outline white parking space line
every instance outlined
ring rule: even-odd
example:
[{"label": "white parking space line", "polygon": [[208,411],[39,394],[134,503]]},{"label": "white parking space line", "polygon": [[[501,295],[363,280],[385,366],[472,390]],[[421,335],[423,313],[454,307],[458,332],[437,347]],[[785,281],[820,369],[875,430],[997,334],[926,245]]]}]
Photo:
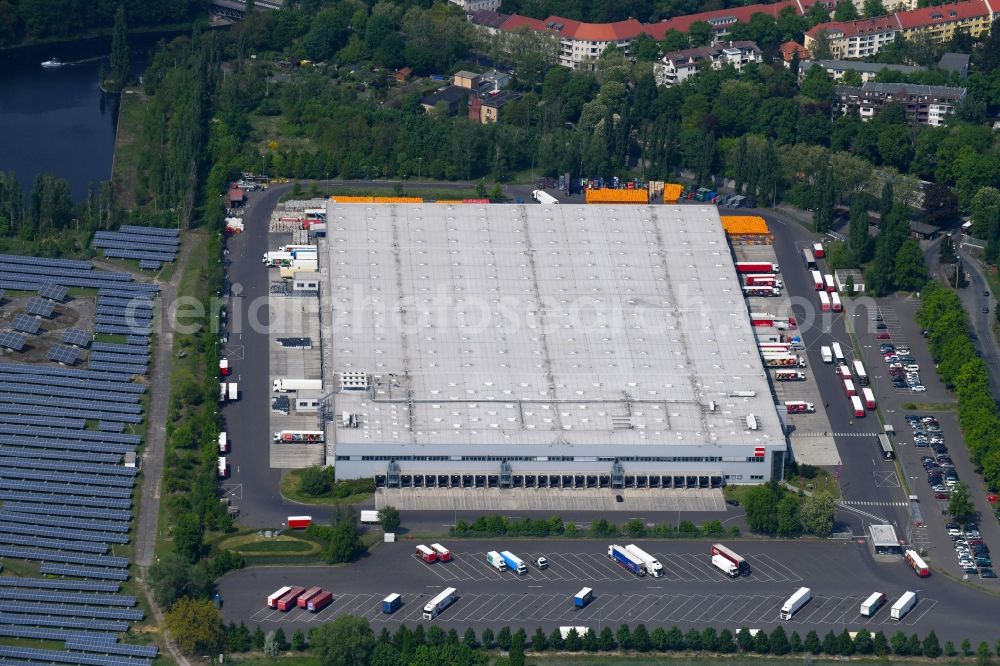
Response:
[{"label": "white parking space line", "polygon": [[551,557],[549,567],[550,575],[557,577],[561,580],[569,581],[576,580],[582,580],[577,569],[573,568],[571,564],[568,560],[569,555],[565,554]]},{"label": "white parking space line", "polygon": [[816,624],[820,624],[827,615],[836,610],[841,598],[833,597],[825,597],[815,596],[801,609],[796,612],[792,620],[804,623]]},{"label": "white parking space line", "polygon": [[752,557],[751,567],[754,571],[758,563],[764,565],[775,580],[781,580],[791,582],[798,582],[804,580],[801,576],[789,567],[770,556],[765,554],[757,554]]},{"label": "white parking space line", "polygon": [[536,620],[553,621],[567,613],[576,614],[578,610],[571,600],[562,595],[553,595],[552,598],[542,605],[532,616]]},{"label": "white parking space line", "polygon": [[504,601],[494,608],[491,614],[497,621],[505,620],[509,620],[517,614],[518,609],[526,610],[537,596],[531,592],[527,594],[510,595]]},{"label": "white parking space line", "polygon": [[703,599],[702,595],[684,595],[679,604],[671,604],[663,619],[678,621],[687,613],[694,608],[698,606]]},{"label": "white parking space line", "polygon": [[280,612],[273,609],[269,607],[264,608],[259,610],[252,615],[250,619],[253,621],[261,622],[264,621],[271,621],[271,616],[274,614],[280,614]]},{"label": "white parking space line", "polygon": [[348,595],[338,595],[334,596],[331,604],[319,612],[314,614],[308,621],[322,622],[333,619],[335,615],[340,614],[340,609],[344,607],[355,595],[346,594]]},{"label": "white parking space line", "polygon": [[662,597],[660,606],[658,610],[652,614],[650,621],[661,622],[665,622],[674,610],[678,609],[686,603],[691,597],[691,595],[671,595]]},{"label": "white parking space line", "polygon": [[438,563],[433,563],[429,564],[421,560],[414,555],[412,557],[417,561],[428,571],[429,571],[442,580],[448,582],[452,582],[458,579],[455,573],[447,570]]},{"label": "white parking space line", "polygon": [[[421,595],[411,600],[406,606],[395,613],[400,621],[409,621],[420,618],[422,614],[423,608],[430,596],[426,595]],[[462,599],[461,596],[456,603],[460,603]],[[400,615],[401,611],[404,614]]]},{"label": "white parking space line", "polygon": [[676,575],[682,581],[688,582],[692,581],[703,582],[707,582],[713,580],[714,576],[711,571],[707,569],[697,560],[698,556],[690,554],[667,554],[665,556],[671,563]]},{"label": "white parking space line", "polygon": [[720,626],[730,621],[734,618],[740,616],[741,611],[749,605],[756,597],[751,595],[737,595],[729,598],[730,602],[728,606],[720,610],[717,619]]},{"label": "white parking space line", "polygon": [[824,606],[824,610],[828,611],[821,616],[815,614],[812,619],[818,623],[823,624],[829,624],[842,622],[845,616],[859,605],[861,600],[853,597],[832,597],[834,604]]},{"label": "white parking space line", "polygon": [[[934,608],[938,603],[936,600],[925,598],[918,598],[917,604],[903,619],[898,621],[891,619],[891,613],[887,612],[885,617],[880,624],[884,625],[907,626],[913,626],[923,619],[926,614]],[[886,605],[891,608],[890,604]]]},{"label": "white parking space line", "polygon": [[587,621],[594,617],[606,617],[605,610],[618,601],[617,596],[613,594],[605,594],[603,595],[595,595],[594,600],[585,607],[576,613],[576,617],[582,621]]},{"label": "white parking space line", "polygon": [[765,620],[778,621],[779,613],[782,597],[775,595],[760,596],[760,601],[756,604],[750,604],[743,613],[740,621],[746,623],[751,623]]},{"label": "white parking space line", "polygon": [[712,603],[705,607],[704,611],[698,615],[690,618],[693,621],[699,621],[704,620],[713,621],[718,617],[719,611],[724,609],[732,602],[732,598],[727,595],[714,595]]},{"label": "white parking space line", "polygon": [[604,611],[600,616],[612,619],[616,619],[621,618],[621,613],[632,605],[636,595],[626,594],[628,595],[616,595],[613,601],[606,606]]},{"label": "white parking space line", "polygon": [[450,619],[454,621],[463,621],[471,619],[481,608],[489,606],[495,599],[499,595],[487,594],[465,594],[453,605],[453,609],[450,615]]},{"label": "white parking space line", "polygon": [[658,594],[647,594],[635,604],[634,609],[628,613],[631,620],[641,620],[647,613],[651,613],[657,608],[662,595]]},{"label": "white parking space line", "polygon": [[562,561],[568,570],[577,572],[576,580],[586,581],[613,580],[606,574],[594,569],[592,564],[587,561],[583,556],[576,554],[567,554],[563,556]]}]

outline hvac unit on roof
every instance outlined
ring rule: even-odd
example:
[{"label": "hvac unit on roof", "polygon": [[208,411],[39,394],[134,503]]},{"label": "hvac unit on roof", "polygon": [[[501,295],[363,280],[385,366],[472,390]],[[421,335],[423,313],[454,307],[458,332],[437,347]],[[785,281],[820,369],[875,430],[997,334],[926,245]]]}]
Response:
[{"label": "hvac unit on roof", "polygon": [[746,417],[746,425],[749,430],[758,430],[758,425],[756,417],[752,414],[748,414]]},{"label": "hvac unit on roof", "polygon": [[359,371],[345,371],[341,373],[341,390],[367,390],[369,387],[369,377],[367,373]]}]

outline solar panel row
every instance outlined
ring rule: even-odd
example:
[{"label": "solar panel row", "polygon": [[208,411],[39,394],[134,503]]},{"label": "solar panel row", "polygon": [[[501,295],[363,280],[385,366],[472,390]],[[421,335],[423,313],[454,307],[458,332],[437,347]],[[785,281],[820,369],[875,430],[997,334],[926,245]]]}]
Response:
[{"label": "solar panel row", "polygon": [[[26,391],[22,394],[0,393],[0,402],[24,403],[49,407],[61,407],[85,411],[119,413],[119,412],[137,414],[141,413],[141,405],[137,402],[118,403],[114,402],[100,402],[80,399],[76,400],[69,398],[44,394],[32,391]],[[138,394],[131,398],[138,401]]]},{"label": "solar panel row", "polygon": [[[70,605],[65,606],[53,603],[31,602],[22,602],[22,612],[50,615],[59,615],[100,619],[112,619],[138,621],[143,619],[143,613],[141,609],[123,608],[112,608],[101,606]],[[12,601],[3,599],[0,603],[0,611],[10,612]]]},{"label": "solar panel row", "polygon": [[3,510],[24,514],[43,514],[49,516],[62,516],[86,519],[105,519],[111,521],[128,523],[131,519],[131,511],[125,510],[98,509],[74,506],[41,506],[16,500],[12,500],[3,504]]},{"label": "solar panel row", "polygon": [[76,429],[83,429],[85,426],[85,421],[81,419],[64,419],[46,418],[31,416],[8,415],[3,419],[6,423],[3,425],[52,426],[61,428]]},{"label": "solar panel row", "polygon": [[99,296],[97,306],[116,307],[142,309],[151,309],[154,302],[144,297],[138,298],[117,298],[105,296]]},{"label": "solar panel row", "polygon": [[0,278],[3,288],[11,289],[15,288],[12,284],[17,284],[21,290],[34,290],[43,284],[54,280],[68,287],[93,288],[99,289],[113,285],[115,289],[124,293],[130,293],[135,290],[128,288],[128,283],[111,281],[102,279],[75,277],[53,276],[44,275],[40,276],[24,275],[19,272],[14,272],[10,267],[4,268],[0,266]]},{"label": "solar panel row", "polygon": [[[32,535],[45,537],[53,539],[65,539],[73,541],[85,541],[109,544],[126,544],[130,541],[127,533],[113,533],[97,532],[72,528],[61,528],[38,525],[21,524],[0,521],[4,528],[26,535]],[[106,550],[96,552],[106,552]]]},{"label": "solar panel row", "polygon": [[156,646],[133,645],[120,643],[103,643],[95,641],[93,637],[83,636],[66,641],[65,648],[115,655],[122,655],[138,657],[155,658],[159,652]]},{"label": "solar panel row", "polygon": [[17,425],[11,425],[0,423],[0,433],[19,435],[27,437],[63,438],[73,440],[96,440],[102,443],[118,443],[136,446],[142,441],[138,435],[100,433],[92,431],[69,430],[56,428],[29,428]]},{"label": "solar panel row", "polygon": [[99,666],[151,666],[151,660],[132,657],[111,657],[81,654],[61,651],[31,648],[0,646],[0,657],[6,658],[63,663]]},{"label": "solar panel row", "polygon": [[149,336],[131,335],[126,338],[126,343],[131,346],[142,346],[148,348],[150,344],[150,340]]},{"label": "solar panel row", "polygon": [[140,309],[130,310],[129,308],[107,307],[98,307],[96,314],[103,320],[102,323],[117,323],[116,319],[120,319],[126,325],[145,326],[149,326],[154,312],[150,309]]},{"label": "solar panel row", "polygon": [[0,576],[0,587],[15,587],[45,589],[56,589],[116,593],[121,588],[119,583],[99,581],[79,581],[44,578],[35,578],[12,576]]},{"label": "solar panel row", "polygon": [[149,234],[143,231],[120,230],[116,232],[112,231],[99,231],[95,233],[95,239],[106,240],[116,240],[123,239],[131,241],[162,245],[177,246],[180,241],[179,236]]},{"label": "solar panel row", "polygon": [[57,267],[90,270],[94,267],[88,262],[80,260],[70,260],[40,257],[21,255],[12,255],[4,254],[0,256],[0,263],[21,264],[32,266],[40,266]]},{"label": "solar panel row", "polygon": [[148,328],[144,329],[140,327],[122,325],[106,324],[95,324],[94,331],[98,333],[116,335],[149,335],[152,333]]},{"label": "solar panel row", "polygon": [[89,420],[99,420],[116,421],[130,423],[141,423],[141,414],[126,414],[111,412],[73,409],[65,407],[51,405],[45,406],[26,404],[0,404],[0,415],[11,414],[41,415],[48,414],[55,416],[70,418],[77,418]]},{"label": "solar panel row", "polygon": [[37,264],[12,264],[0,257],[0,271],[14,271],[28,279],[38,281],[39,288],[47,284],[65,285],[60,278],[77,278],[92,279],[107,282],[132,282],[132,277],[129,273],[117,271],[96,271],[91,268],[85,269]]},{"label": "solar panel row", "polygon": [[[64,494],[53,494],[43,490],[18,489],[10,490],[0,489],[0,500],[7,500],[19,502],[34,502],[61,505],[67,505],[87,507],[98,507],[123,510],[131,508],[131,500],[100,497],[92,497]],[[30,485],[32,482],[20,482],[21,486]]]},{"label": "solar panel row", "polygon": [[[3,389],[11,393],[36,396],[47,396],[53,399],[66,397],[71,398],[75,395],[85,395],[92,400],[102,400],[107,402],[100,404],[91,404],[100,409],[118,411],[137,403],[140,394],[118,394],[111,392],[99,391],[95,389],[88,390],[83,387],[32,385],[16,385],[4,384]],[[104,375],[111,379],[117,378],[112,375]],[[14,400],[26,399],[18,396]]]},{"label": "solar panel row", "polygon": [[110,258],[118,258],[138,260],[150,260],[168,262],[173,261],[174,255],[161,252],[144,251],[125,249],[109,248],[103,250],[105,257]]},{"label": "solar panel row", "polygon": [[79,359],[79,354],[78,350],[72,347],[63,345],[53,345],[47,354],[47,359],[67,365],[74,365]]},{"label": "solar panel row", "polygon": [[[89,380],[108,381],[108,376],[85,370],[79,370],[63,368],[12,363],[0,363],[0,372],[19,373],[33,375],[49,375],[59,377],[66,377],[84,380]],[[123,386],[121,390],[128,390]]]},{"label": "solar panel row", "polygon": [[90,530],[103,532],[128,533],[129,529],[128,519],[122,520],[107,519],[101,520],[71,516],[60,514],[49,515],[36,513],[18,512],[5,506],[0,511],[0,520],[8,522],[18,522],[36,525],[45,525],[57,527],[64,527],[81,530]]},{"label": "solar panel row", "polygon": [[140,335],[148,334],[140,331],[143,329],[148,329],[151,325],[149,319],[136,316],[105,314],[99,313],[95,315],[95,323],[130,327],[140,330],[135,334]]},{"label": "solar panel row", "polygon": [[13,319],[10,326],[15,330],[27,333],[33,335],[38,333],[41,327],[41,322],[36,318],[23,313],[18,313]]},{"label": "solar panel row", "polygon": [[120,464],[122,455],[117,454],[104,454],[85,451],[74,451],[41,449],[6,445],[0,445],[0,456],[15,457],[30,456],[34,459],[50,459],[62,461],[83,461],[108,464]]},{"label": "solar panel row", "polygon": [[[98,631],[123,632],[128,630],[128,625],[125,621],[88,619],[60,616],[45,617],[6,613],[0,612],[0,623],[11,625],[57,627],[77,628]],[[55,582],[71,583],[76,581],[58,578]],[[42,565],[42,567],[50,566],[63,569],[62,565]],[[119,572],[121,570],[111,570]]]},{"label": "solar panel row", "polygon": [[91,348],[94,351],[131,355],[143,355],[148,356],[149,352],[147,344],[136,345],[115,343],[98,342],[94,342]]},{"label": "solar panel row", "polygon": [[180,237],[177,229],[160,227],[153,227],[133,225],[120,225],[119,231],[127,233],[132,233],[155,236],[159,236],[176,238]]},{"label": "solar panel row", "polygon": [[110,352],[91,352],[90,361],[131,364],[138,365],[148,365],[148,356],[133,354],[122,354]]},{"label": "solar panel row", "polygon": [[55,284],[50,283],[44,285],[37,290],[40,297],[59,302],[63,302],[66,298],[68,291],[65,287]]},{"label": "solar panel row", "polygon": [[91,497],[125,499],[131,497],[133,482],[129,479],[121,479],[113,477],[101,477],[82,475],[73,479],[71,474],[9,468],[11,469],[0,469],[0,488],[56,493]]},{"label": "solar panel row", "polygon": [[37,288],[37,283],[28,282],[5,279],[6,280],[0,280],[0,288],[17,291],[31,291]]},{"label": "solar panel row", "polygon": [[91,343],[92,336],[88,331],[72,328],[68,328],[63,331],[62,342],[84,348],[87,348]]},{"label": "solar panel row", "polygon": [[128,239],[100,239],[94,241],[94,247],[103,249],[105,256],[115,256],[116,253],[129,252],[134,252],[140,254],[146,254],[157,257],[162,256],[174,257],[179,247],[169,244],[151,243],[140,240],[133,241]]},{"label": "solar panel row", "polygon": [[[57,551],[41,550],[11,546],[0,546],[0,557],[6,557],[47,562],[56,562],[72,564],[80,564],[95,567],[108,567],[125,568],[129,565],[126,558],[110,556],[90,555]],[[17,611],[17,608],[3,608],[0,603],[0,611]]]},{"label": "solar panel row", "polygon": [[[84,441],[74,441],[63,439],[18,437],[7,435],[0,435],[0,444],[13,445],[36,449],[60,450],[71,449],[77,451],[90,451],[107,455],[121,455],[133,451],[135,447],[130,445]],[[103,433],[110,435],[116,435],[119,433]]]},{"label": "solar panel row", "polygon": [[[39,548],[46,548],[61,552],[92,553],[98,555],[103,555],[107,553],[109,547],[103,543],[80,541],[69,541],[26,535],[7,533],[0,533],[0,542],[16,546],[31,546]],[[3,598],[3,590],[0,590],[0,598]]]},{"label": "solar panel row", "polygon": [[51,317],[54,312],[54,304],[39,297],[33,297],[28,299],[24,307],[25,312],[29,314],[35,315],[48,318]]},{"label": "solar panel row", "polygon": [[[121,382],[111,381],[105,376],[93,378],[60,375],[67,370],[59,368],[38,368],[41,376],[10,371],[0,366],[0,382],[16,382],[20,384],[29,384],[40,385],[44,387],[55,385],[77,389],[82,392],[99,391],[107,391],[117,393],[141,394],[146,392],[145,386]],[[80,371],[68,371],[76,373]],[[8,390],[5,385],[3,389]],[[43,372],[47,370],[52,372]]]},{"label": "solar panel row", "polygon": [[126,479],[129,483],[133,483],[138,471],[136,468],[130,468],[115,464],[84,463],[73,461],[49,460],[40,465],[39,461],[32,459],[15,456],[11,457],[5,456],[0,451],[0,467],[6,466],[22,468],[33,469],[40,466],[50,470],[61,470],[80,473],[112,476]]},{"label": "solar panel row", "polygon": [[114,432],[119,433],[124,432],[125,427],[124,423],[116,422],[100,421],[98,424],[98,431]]},{"label": "solar panel row", "polygon": [[133,247],[140,250],[152,250],[176,252],[179,245],[179,239],[175,238],[148,236],[135,234],[121,233],[117,234],[106,232],[100,236],[96,236],[93,245],[98,248],[119,247]]},{"label": "solar panel row", "polygon": [[146,285],[139,283],[128,285],[117,285],[114,287],[106,287],[99,289],[98,304],[106,297],[126,299],[141,299],[152,300],[158,291],[158,288],[154,285]]},{"label": "solar panel row", "polygon": [[[77,631],[49,628],[41,628],[18,626],[8,626],[0,624],[0,636],[19,638],[31,638],[56,641],[68,641],[78,639],[83,642],[100,640],[103,636],[116,639],[115,635],[110,633],[105,634],[97,632]],[[74,647],[69,645],[65,647]]]},{"label": "solar panel row", "polygon": [[124,581],[128,579],[128,573],[127,569],[117,568],[74,566],[59,564],[43,563],[40,567],[40,572],[45,574],[71,576],[92,579]]},{"label": "solar panel row", "polygon": [[16,352],[22,351],[27,341],[27,334],[23,332],[7,331],[0,331],[0,346]]},{"label": "solar panel row", "polygon": [[137,604],[134,596],[100,593],[72,593],[60,591],[36,590],[21,590],[9,588],[0,588],[0,599],[9,600],[19,600],[37,602],[71,604],[89,604],[101,606],[114,606],[133,607]]},{"label": "solar panel row", "polygon": [[158,261],[143,259],[138,261],[139,268],[149,270],[159,270],[162,266],[162,262]]},{"label": "solar panel row", "polygon": [[110,373],[116,373],[123,376],[144,375],[147,371],[147,366],[143,365],[137,365],[110,363],[98,361],[89,363],[89,367],[94,370]]}]

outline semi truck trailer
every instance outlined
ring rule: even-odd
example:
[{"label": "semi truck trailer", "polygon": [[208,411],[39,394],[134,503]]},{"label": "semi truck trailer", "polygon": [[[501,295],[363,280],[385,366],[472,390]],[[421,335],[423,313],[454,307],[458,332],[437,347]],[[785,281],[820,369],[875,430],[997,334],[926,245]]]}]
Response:
[{"label": "semi truck trailer", "polygon": [[500,551],[500,555],[507,565],[508,569],[514,571],[519,575],[527,574],[527,566],[521,559],[509,551]]},{"label": "semi truck trailer", "polygon": [[725,557],[721,555],[713,555],[711,560],[713,565],[714,566],[732,578],[738,577],[740,575],[739,568]]},{"label": "semi truck trailer", "polygon": [[794,367],[806,367],[806,363],[803,358],[797,355],[788,354],[784,355],[769,356],[765,357],[764,362],[765,367],[771,368]]},{"label": "semi truck trailer", "polygon": [[740,575],[749,575],[751,571],[749,563],[744,558],[725,546],[717,543],[712,545],[711,552],[712,556],[719,555],[724,557],[732,563],[737,566]]},{"label": "semi truck trailer", "polygon": [[287,525],[289,529],[304,529],[308,527],[312,524],[312,520],[311,516],[299,515],[301,516],[289,516],[287,519]]},{"label": "semi truck trailer", "polygon": [[646,574],[646,566],[644,562],[624,548],[618,545],[610,545],[608,548],[608,557],[635,575],[642,576]]},{"label": "semi truck trailer", "polygon": [[304,390],[322,390],[322,380],[318,379],[300,379],[281,378],[273,380],[273,392],[284,392]]},{"label": "semi truck trailer", "polygon": [[300,608],[306,608],[308,602],[323,591],[321,587],[313,587],[306,590],[297,600],[297,606]]},{"label": "semi truck trailer", "polygon": [[423,618],[427,620],[432,620],[456,600],[456,589],[449,587],[444,590],[428,602],[423,609]]},{"label": "semi truck trailer", "polygon": [[643,561],[646,567],[647,573],[653,577],[659,577],[664,575],[664,570],[661,564],[657,560],[637,546],[633,544],[625,545],[626,550],[633,555]]},{"label": "semi truck trailer", "polygon": [[792,618],[796,612],[802,608],[807,603],[811,600],[811,589],[806,587],[801,587],[785,602],[780,611],[780,618],[783,620],[788,620]]},{"label": "semi truck trailer", "polygon": [[815,412],[815,407],[813,403],[804,401],[786,401],[785,404],[786,409],[789,414],[802,413],[811,413]]},{"label": "semi truck trailer", "polygon": [[322,431],[295,431],[286,430],[273,433],[273,443],[323,443],[325,436]]},{"label": "semi truck trailer", "polygon": [[507,570],[507,565],[500,553],[496,551],[489,551],[486,555],[487,562],[493,567],[502,572]]},{"label": "semi truck trailer", "polygon": [[897,621],[901,620],[910,612],[917,602],[917,593],[913,591],[907,591],[894,603],[890,610],[890,618]]},{"label": "semi truck trailer", "polygon": [[585,587],[578,592],[574,597],[574,606],[578,608],[582,608],[589,604],[593,597],[593,592],[591,588]]},{"label": "semi truck trailer", "polygon": [[322,591],[321,592],[307,601],[306,606],[307,611],[314,613],[318,612],[332,603],[333,599],[332,591]]},{"label": "semi truck trailer", "polygon": [[886,603],[887,599],[885,594],[880,592],[874,592],[860,605],[860,614],[865,617],[871,617]]},{"label": "semi truck trailer", "polygon": [[754,274],[767,273],[780,273],[780,268],[778,264],[769,262],[740,261],[735,263],[735,267],[738,273],[750,273]]},{"label": "semi truck trailer", "polygon": [[531,194],[532,198],[537,202],[541,204],[558,204],[560,201],[542,190],[533,190]]},{"label": "semi truck trailer", "polygon": [[824,363],[833,363],[833,354],[831,348],[828,346],[821,346],[821,356]]},{"label": "semi truck trailer", "polygon": [[795,370],[777,370],[775,373],[775,379],[778,381],[803,381],[807,378],[804,372]]},{"label": "semi truck trailer", "polygon": [[288,592],[292,589],[291,586],[283,586],[268,596],[266,601],[266,605],[271,608],[275,608],[278,600],[284,596]]}]

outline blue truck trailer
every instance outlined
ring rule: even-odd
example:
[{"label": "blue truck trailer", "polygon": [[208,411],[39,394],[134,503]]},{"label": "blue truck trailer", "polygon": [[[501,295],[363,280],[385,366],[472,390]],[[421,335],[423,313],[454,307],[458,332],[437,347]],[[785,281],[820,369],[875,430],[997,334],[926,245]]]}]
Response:
[{"label": "blue truck trailer", "polygon": [[574,605],[578,608],[583,608],[593,600],[593,591],[590,587],[585,587],[578,592],[574,597]]},{"label": "blue truck trailer", "polygon": [[635,575],[639,576],[643,576],[647,573],[645,561],[644,562],[621,546],[617,545],[610,545],[608,548],[608,557]]},{"label": "blue truck trailer", "polygon": [[504,551],[500,552],[501,557],[507,565],[508,569],[515,572],[519,575],[527,574],[527,568],[525,563],[518,557],[509,551]]}]

